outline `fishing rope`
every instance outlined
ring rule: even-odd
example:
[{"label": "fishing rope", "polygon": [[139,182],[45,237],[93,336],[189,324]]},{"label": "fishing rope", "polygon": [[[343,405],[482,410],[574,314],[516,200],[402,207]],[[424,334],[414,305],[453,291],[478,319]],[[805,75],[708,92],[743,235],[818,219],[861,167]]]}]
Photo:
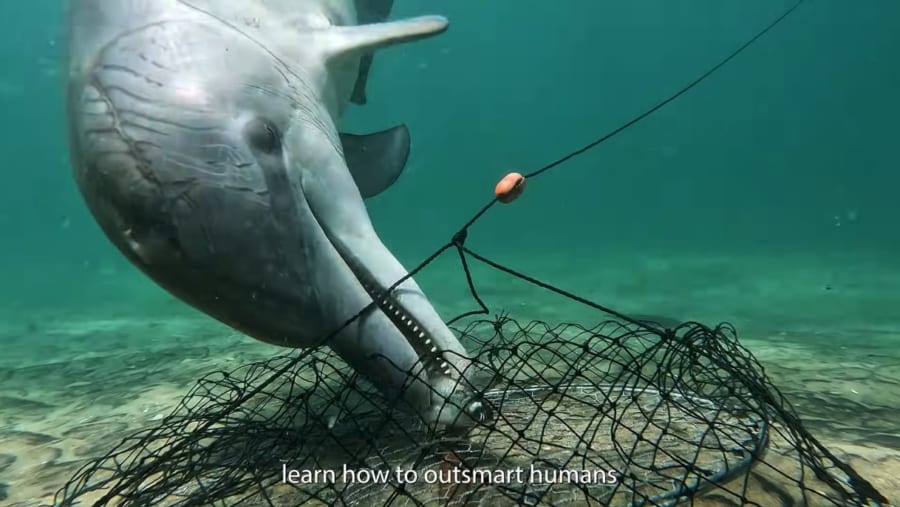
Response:
[{"label": "fishing rope", "polygon": [[[469,255],[483,263],[529,283],[647,329],[655,329],[650,322],[635,319],[592,301],[538,280],[523,273],[501,265],[479,255],[465,247],[468,230],[498,202],[505,202],[501,193],[485,205],[454,234],[450,242],[442,247],[389,289],[391,291],[425,267],[450,247],[454,247],[458,250],[471,294],[481,308],[461,314],[447,322],[452,323],[468,316],[489,314],[489,310],[477,293],[466,261],[465,254]],[[642,121],[682,96],[708,78],[739,55],[792,14],[805,0],[798,0],[779,16],[729,54],[692,81],[642,113],[602,136],[546,165],[520,177],[517,183],[522,186],[527,181],[543,174],[595,148]]]}]

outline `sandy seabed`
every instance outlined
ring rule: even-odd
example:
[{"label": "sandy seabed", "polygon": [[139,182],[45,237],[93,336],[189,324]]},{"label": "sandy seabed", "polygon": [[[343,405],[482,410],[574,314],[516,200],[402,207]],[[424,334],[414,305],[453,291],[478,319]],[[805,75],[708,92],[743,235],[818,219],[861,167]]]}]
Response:
[{"label": "sandy seabed", "polygon": [[[751,350],[802,418],[811,433],[895,503],[900,496],[900,368],[900,322],[867,318],[857,308],[894,307],[900,297],[885,287],[900,287],[900,271],[890,276],[861,270],[835,275],[834,269],[799,268],[782,259],[780,271],[767,264],[770,277],[748,276],[747,262],[762,266],[765,259],[697,263],[682,296],[676,299],[678,282],[673,271],[691,270],[691,265],[649,259],[640,264],[639,276],[617,277],[612,268],[573,280],[537,261],[526,269],[566,288],[606,287],[588,296],[600,300],[624,301],[628,311],[649,311],[678,318],[708,321],[728,320],[737,323],[742,343]],[[146,315],[108,315],[99,318],[66,311],[55,317],[51,310],[39,319],[7,319],[0,329],[4,352],[0,357],[0,506],[28,506],[52,502],[55,492],[88,460],[102,456],[132,431],[152,426],[169,414],[200,376],[215,370],[225,370],[285,352],[239,335],[203,316],[181,308],[173,311],[159,309]],[[569,307],[515,289],[519,286],[488,277],[482,291],[490,306],[494,297],[500,306],[517,304],[516,312],[551,321],[565,320]],[[447,315],[470,308],[463,284],[445,283],[446,291],[459,297],[440,309]],[[669,287],[670,297],[647,289],[661,280]],[[160,293],[163,308],[180,307]],[[436,281],[425,279],[426,291],[433,292]],[[882,292],[866,292],[874,283]],[[591,313],[578,316],[589,321]],[[710,282],[698,282],[704,274]]]}]

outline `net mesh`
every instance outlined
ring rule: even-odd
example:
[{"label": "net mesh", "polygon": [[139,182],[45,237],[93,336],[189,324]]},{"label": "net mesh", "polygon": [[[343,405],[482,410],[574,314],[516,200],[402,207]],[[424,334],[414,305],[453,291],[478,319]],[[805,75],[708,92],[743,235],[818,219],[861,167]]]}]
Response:
[{"label": "net mesh", "polygon": [[[749,351],[738,342],[735,329],[726,323],[713,328],[693,321],[671,328],[634,319],[484,258],[464,246],[468,230],[496,201],[490,202],[459,230],[451,241],[409,273],[413,276],[447,250],[457,250],[473,296],[482,308],[450,322],[473,359],[459,377],[480,394],[494,416],[469,428],[440,431],[424,423],[397,399],[387,399],[326,348],[308,349],[205,376],[169,415],[156,426],[129,436],[105,455],[84,465],[54,497],[54,505],[199,505],[244,506],[345,505],[359,506],[568,505],[671,506],[678,504],[718,506],[751,505],[763,507],[803,505],[879,506],[889,502],[867,481],[813,437]],[[475,316],[489,313],[475,289],[466,259],[472,259],[605,313],[607,320],[591,328],[572,323],[552,326],[544,322],[523,323],[504,314],[488,320]],[[694,87],[782,21],[803,2],[798,0],[776,20],[693,82],[607,135],[525,176],[531,179],[598,145],[644,119]]]},{"label": "net mesh", "polygon": [[332,353],[321,350],[274,358],[204,377],[160,426],[135,434],[102,458],[86,466],[57,495],[58,506],[81,502],[108,505],[581,505],[668,506],[684,503],[696,505],[879,505],[888,503],[870,484],[812,437],[728,324],[712,328],[689,322],[674,329],[610,320],[590,329],[574,324],[551,326],[540,321],[522,325],[504,314],[490,320],[476,320],[454,328],[475,356],[473,378],[496,416],[493,421],[459,432],[435,432],[414,416],[396,408]]}]

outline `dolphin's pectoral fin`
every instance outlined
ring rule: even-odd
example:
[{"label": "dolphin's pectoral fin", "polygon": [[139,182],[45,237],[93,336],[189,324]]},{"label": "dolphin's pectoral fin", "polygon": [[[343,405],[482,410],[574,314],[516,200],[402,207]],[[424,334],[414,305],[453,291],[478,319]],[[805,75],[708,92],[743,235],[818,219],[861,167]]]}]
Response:
[{"label": "dolphin's pectoral fin", "polygon": [[406,164],[410,148],[410,136],[408,128],[404,125],[399,125],[386,130],[366,135],[358,135],[342,133],[340,136],[343,147],[345,160],[360,192],[364,198],[376,196],[388,188],[398,179]]},{"label": "dolphin's pectoral fin", "polygon": [[441,33],[447,29],[448,23],[446,18],[439,16],[423,16],[402,20],[353,26],[334,26],[329,29],[330,43],[326,45],[324,57],[328,59],[351,54],[366,54],[378,49],[395,44],[414,41]]},{"label": "dolphin's pectoral fin", "polygon": [[[393,4],[393,0],[355,0],[358,24],[366,24],[382,22],[386,20],[390,14]],[[367,104],[366,88],[368,77],[374,57],[374,52],[369,52],[362,56],[357,77],[351,97],[351,102],[355,104],[362,105]]]},{"label": "dolphin's pectoral fin", "polygon": [[394,44],[413,41],[440,33],[446,30],[448,22],[445,18],[437,16],[426,16],[390,22],[381,22],[389,15],[393,0],[357,0],[357,7],[361,24],[356,26],[336,26],[331,28],[332,43],[328,45],[326,59],[349,54],[361,54],[360,66],[350,99],[353,103],[361,105],[367,103],[366,86],[376,49]]}]

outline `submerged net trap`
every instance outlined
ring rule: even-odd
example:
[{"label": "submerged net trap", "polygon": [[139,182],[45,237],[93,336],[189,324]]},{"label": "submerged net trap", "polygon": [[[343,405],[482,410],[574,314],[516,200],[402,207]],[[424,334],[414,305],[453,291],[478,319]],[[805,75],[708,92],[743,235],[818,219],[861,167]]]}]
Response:
[{"label": "submerged net trap", "polygon": [[435,434],[413,416],[394,409],[332,353],[321,351],[294,357],[285,356],[206,376],[161,425],[124,441],[108,455],[84,468],[60,493],[58,504],[276,506],[307,505],[421,505],[426,506],[575,505],[672,506],[686,501],[693,505],[882,505],[888,502],[867,482],[807,433],[791,408],[764,376],[761,366],[738,343],[733,329],[725,324],[714,329],[690,322],[669,331],[612,320],[590,329],[571,324],[552,327],[539,321],[523,326],[505,315],[455,328],[476,357],[477,381],[496,418],[461,434]]},{"label": "submerged net trap", "polygon": [[[524,323],[504,314],[488,320],[469,314],[452,325],[474,359],[461,379],[481,394],[488,418],[467,429],[437,431],[394,400],[385,398],[327,348],[303,350],[204,377],[171,414],[154,427],[128,437],[104,456],[84,466],[56,495],[55,505],[293,506],[298,505],[398,506],[607,505],[635,507],[680,505],[887,505],[887,501],[873,486],[811,436],[752,355],[738,343],[735,330],[726,323],[713,328],[692,321],[672,327],[636,320],[492,262],[466,247],[466,231],[484,212],[509,194],[499,194],[447,243],[409,274],[414,275],[443,252],[457,250],[482,316],[487,313],[469,273],[468,262],[473,259],[606,313],[602,323],[590,328],[574,324]],[[624,126],[577,151],[523,178],[532,178],[605,141],[678,97],[723,65],[784,18],[785,14],[701,77]]]}]

